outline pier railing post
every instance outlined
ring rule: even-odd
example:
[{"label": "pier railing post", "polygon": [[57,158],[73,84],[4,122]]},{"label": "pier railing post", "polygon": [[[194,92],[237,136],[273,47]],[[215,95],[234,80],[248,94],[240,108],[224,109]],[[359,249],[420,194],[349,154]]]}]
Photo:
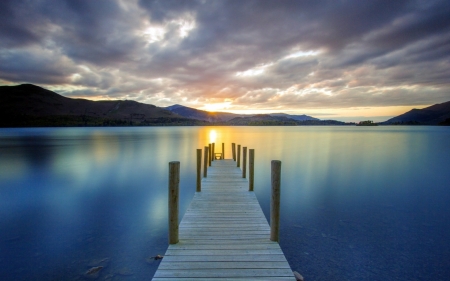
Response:
[{"label": "pier railing post", "polygon": [[207,177],[207,174],[208,160],[209,149],[206,145],[204,148],[204,175],[202,176]]},{"label": "pier railing post", "polygon": [[237,148],[237,167],[240,167],[240,153],[241,145],[238,145]]},{"label": "pier railing post", "polygon": [[209,147],[209,152],[208,156],[209,154],[208,161],[208,166],[211,166],[212,156],[213,151],[212,150],[212,145],[210,142]]},{"label": "pier railing post", "polygon": [[168,196],[169,218],[169,244],[177,244],[179,240],[178,218],[179,208],[179,192],[180,170],[180,161],[173,161],[169,163],[169,177]]},{"label": "pier railing post", "polygon": [[236,161],[236,154],[235,147],[235,143],[232,143],[232,156],[234,161]]},{"label": "pier railing post", "polygon": [[221,159],[224,160],[225,158],[225,147],[223,142],[222,145],[222,155]]},{"label": "pier railing post", "polygon": [[271,160],[271,186],[272,190],[271,194],[270,215],[270,226],[271,230],[270,235],[270,240],[273,241],[279,242],[279,237],[280,215],[280,194],[281,172],[281,161],[277,160]]},{"label": "pier railing post", "polygon": [[197,149],[197,178],[196,191],[199,192],[201,191],[201,165],[202,151],[201,149]]},{"label": "pier railing post", "polygon": [[242,178],[246,178],[246,174],[247,154],[247,147],[243,147],[243,159],[242,174]]},{"label": "pier railing post", "polygon": [[249,149],[249,191],[254,191],[254,149]]},{"label": "pier railing post", "polygon": [[211,161],[214,161],[215,157],[215,143],[212,143],[212,150]]}]

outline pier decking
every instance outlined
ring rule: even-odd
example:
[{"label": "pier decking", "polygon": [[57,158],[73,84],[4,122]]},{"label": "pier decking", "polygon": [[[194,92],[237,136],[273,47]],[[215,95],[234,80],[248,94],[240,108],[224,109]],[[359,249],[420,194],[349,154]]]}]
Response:
[{"label": "pier decking", "polygon": [[187,280],[296,280],[288,263],[278,243],[270,241],[270,228],[254,193],[249,191],[249,184],[247,179],[243,178],[241,169],[236,167],[236,162],[232,160],[216,160],[208,169],[208,176],[201,181],[201,192],[196,192],[194,197],[179,226],[179,242],[169,246],[152,280],[156,281]]}]

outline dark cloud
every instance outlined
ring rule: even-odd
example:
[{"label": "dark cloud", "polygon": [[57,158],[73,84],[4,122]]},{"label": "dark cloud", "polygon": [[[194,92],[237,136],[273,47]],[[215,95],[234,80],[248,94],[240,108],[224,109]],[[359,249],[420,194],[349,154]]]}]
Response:
[{"label": "dark cloud", "polygon": [[130,60],[129,54],[134,52],[138,45],[142,42],[132,34],[133,30],[133,26],[138,25],[137,18],[122,9],[116,2],[104,0],[94,1],[72,1],[60,1],[47,3],[41,7],[42,12],[45,13],[53,25],[57,26],[57,30],[53,32],[51,39],[61,49],[63,53],[71,58],[76,62],[86,62],[104,66],[113,65]]},{"label": "dark cloud", "polygon": [[34,12],[34,5],[33,1],[19,0],[5,0],[1,2],[0,15],[0,48],[10,48],[26,46],[32,44],[40,43],[45,33],[45,29],[47,24],[45,18],[41,15]]},{"label": "dark cloud", "polygon": [[54,53],[38,48],[31,48],[18,51],[0,51],[0,77],[5,80],[16,82],[25,82],[51,84],[63,84],[69,82],[69,77],[77,68],[71,64],[71,62],[64,57],[58,56],[54,57]]},{"label": "dark cloud", "polygon": [[196,11],[200,6],[206,2],[206,1],[193,0],[189,1],[167,0],[139,0],[139,6],[147,10],[150,17],[153,22],[161,23],[165,21],[172,20],[173,18],[177,18],[180,14],[189,12],[190,13]]},{"label": "dark cloud", "polygon": [[236,107],[266,109],[273,107],[290,109],[403,105],[430,104],[450,100],[450,2],[437,0],[385,0],[363,1],[353,0],[283,1],[255,0],[235,1],[115,0],[88,1],[84,0],[38,1],[4,0],[0,12],[0,79],[9,82],[30,82],[58,88],[67,95],[134,99],[159,105],[198,103],[227,102]]}]

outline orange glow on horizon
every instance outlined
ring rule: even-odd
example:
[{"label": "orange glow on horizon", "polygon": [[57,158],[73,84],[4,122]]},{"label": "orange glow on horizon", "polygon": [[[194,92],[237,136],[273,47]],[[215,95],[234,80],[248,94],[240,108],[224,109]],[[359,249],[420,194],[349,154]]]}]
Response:
[{"label": "orange glow on horizon", "polygon": [[[284,113],[292,115],[301,115],[303,114],[324,120],[327,119],[332,119],[339,120],[339,118],[350,118],[354,117],[356,121],[362,121],[358,119],[362,116],[369,118],[374,117],[382,117],[397,116],[407,112],[415,108],[420,109],[430,106],[431,105],[403,106],[368,107],[335,108],[323,108],[297,109],[293,108],[273,109],[219,109],[220,105],[216,106],[209,104],[208,106],[200,107],[197,109],[212,112],[222,112],[251,115],[261,114]],[[204,107],[213,108],[209,110]]]}]

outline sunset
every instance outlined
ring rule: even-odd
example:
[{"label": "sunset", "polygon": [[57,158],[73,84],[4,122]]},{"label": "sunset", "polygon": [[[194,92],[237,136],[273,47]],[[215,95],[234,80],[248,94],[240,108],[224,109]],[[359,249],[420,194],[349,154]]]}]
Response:
[{"label": "sunset", "polygon": [[450,273],[450,0],[0,0],[0,281],[98,280],[107,281],[149,280],[158,281],[256,280],[325,281],[449,281]]},{"label": "sunset", "polygon": [[321,119],[356,121],[369,117],[377,121],[383,121],[414,108],[421,108],[450,100],[450,65],[449,61],[450,5],[445,1],[176,1],[3,1],[0,22],[0,85],[35,84],[68,97],[98,100],[131,100],[163,107],[177,104],[209,111],[223,111],[237,113],[274,113],[305,114]]}]

